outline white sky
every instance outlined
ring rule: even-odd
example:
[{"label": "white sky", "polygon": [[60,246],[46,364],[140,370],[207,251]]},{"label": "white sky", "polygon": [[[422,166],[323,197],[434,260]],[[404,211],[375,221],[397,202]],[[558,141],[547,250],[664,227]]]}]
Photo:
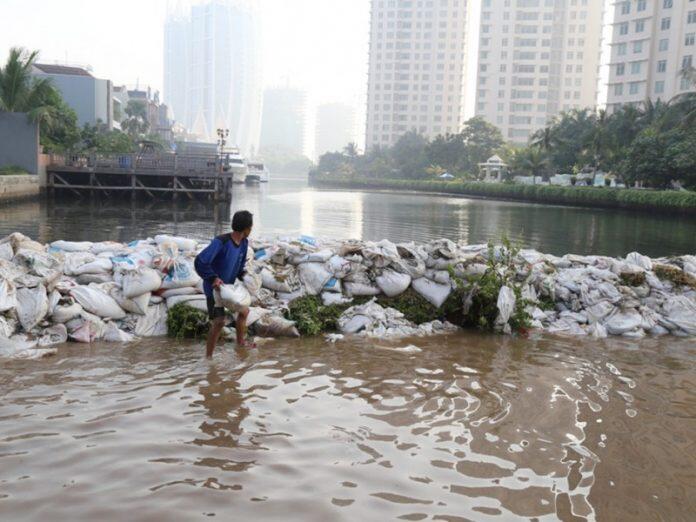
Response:
[{"label": "white sky", "polygon": [[[163,71],[163,27],[167,9],[167,0],[0,0],[0,62],[4,62],[10,47],[17,46],[40,50],[42,59],[46,61],[74,62],[91,65],[95,76],[112,80],[116,84],[149,86],[161,91]],[[369,35],[369,0],[246,0],[258,10],[262,27],[264,84],[268,86],[289,85],[307,90],[309,103],[308,122],[312,122],[316,104],[334,102],[348,103],[356,108],[359,122],[355,137],[360,139],[364,119]]]}]

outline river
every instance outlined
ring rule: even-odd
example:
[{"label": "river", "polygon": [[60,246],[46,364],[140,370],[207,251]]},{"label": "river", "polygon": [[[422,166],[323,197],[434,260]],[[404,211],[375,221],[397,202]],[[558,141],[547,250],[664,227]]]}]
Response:
[{"label": "river", "polygon": [[[317,190],[307,186],[306,178],[276,178],[268,185],[235,187],[232,209],[248,209],[256,215],[256,235],[308,234],[337,238],[403,241],[422,241],[443,237],[475,244],[506,237],[520,245],[559,255],[570,253],[622,256],[634,250],[653,257],[694,253],[696,219],[655,214],[568,207],[419,194]],[[213,210],[212,204],[139,201],[135,203],[71,198],[53,202],[30,202],[0,207],[0,236],[18,230],[43,242],[59,239],[128,241],[162,232],[191,236],[204,239],[214,234],[217,216],[219,233],[228,226],[230,209]]]},{"label": "river", "polygon": [[[0,520],[190,521],[195,519],[286,521],[483,520],[633,520],[688,521],[696,512],[696,345],[692,339],[575,339],[533,334],[529,339],[468,332],[396,342],[353,340],[329,344],[320,339],[277,340],[248,351],[225,346],[206,362],[202,343],[148,338],[127,347],[103,344],[60,346],[56,356],[37,361],[0,360]],[[360,193],[311,190],[303,180],[276,180],[268,186],[238,188],[233,208],[249,208],[257,217],[256,233],[423,240],[442,236],[479,243],[502,235],[550,253],[591,252],[616,255],[636,250],[653,256],[693,251],[694,224],[676,219],[592,210],[406,194]],[[44,242],[60,238],[73,240],[130,239],[166,232],[205,238],[226,226],[230,211],[216,211],[202,204],[82,202],[30,202],[0,208],[0,236],[16,229]]]}]

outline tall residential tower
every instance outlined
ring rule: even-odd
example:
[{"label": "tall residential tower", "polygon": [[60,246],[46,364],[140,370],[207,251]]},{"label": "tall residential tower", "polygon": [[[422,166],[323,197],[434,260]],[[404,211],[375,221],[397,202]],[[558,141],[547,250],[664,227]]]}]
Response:
[{"label": "tall residential tower", "polygon": [[696,65],[696,0],[623,0],[614,3],[614,21],[612,31],[607,107],[610,112],[625,104],[639,104],[647,99],[668,101],[676,95],[694,89],[693,85],[680,74],[682,70]]},{"label": "tall residential tower", "polygon": [[480,26],[475,113],[500,128],[505,139],[524,144],[533,132],[542,127],[560,111],[596,106],[601,47],[603,0],[481,0]]},{"label": "tall residential tower", "polygon": [[462,121],[464,91],[468,0],[371,0],[371,20],[366,141],[367,150],[375,146],[392,146],[406,131],[415,130],[429,137],[459,131]]}]

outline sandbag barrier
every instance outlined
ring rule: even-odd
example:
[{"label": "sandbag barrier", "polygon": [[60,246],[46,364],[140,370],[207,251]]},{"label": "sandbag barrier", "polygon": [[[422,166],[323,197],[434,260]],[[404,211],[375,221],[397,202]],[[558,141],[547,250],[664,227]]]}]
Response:
[{"label": "sandbag barrier", "polygon": [[[605,337],[611,335],[633,338],[665,335],[696,336],[696,255],[654,259],[633,252],[621,260],[604,256],[550,255],[528,249],[518,250],[509,246],[469,245],[442,239],[423,244],[409,243],[321,240],[304,236],[297,238],[256,239],[251,242],[244,281],[227,293],[251,304],[249,325],[258,336],[298,336],[300,332],[292,318],[292,304],[310,299],[315,306],[335,311],[330,323],[339,334],[390,337],[437,334],[454,330],[456,324],[482,326],[501,332],[534,329],[561,335]],[[191,239],[162,235],[129,243],[56,241],[45,246],[17,232],[0,240],[0,356],[37,357],[56,352],[52,346],[68,341],[89,343],[98,340],[126,343],[138,338],[168,335],[167,315],[178,304],[205,313],[206,303],[201,281],[193,269],[193,257],[207,245]],[[418,314],[403,308],[415,300],[425,303]],[[304,332],[323,333],[320,326]],[[453,309],[460,319],[450,321]]]}]

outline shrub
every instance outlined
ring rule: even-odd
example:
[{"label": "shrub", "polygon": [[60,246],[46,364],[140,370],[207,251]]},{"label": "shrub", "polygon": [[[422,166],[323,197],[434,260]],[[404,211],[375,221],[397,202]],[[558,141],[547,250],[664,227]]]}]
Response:
[{"label": "shrub", "polygon": [[167,323],[168,335],[177,339],[198,339],[203,338],[207,335],[209,327],[209,321],[206,313],[183,303],[179,303],[168,310]]}]

